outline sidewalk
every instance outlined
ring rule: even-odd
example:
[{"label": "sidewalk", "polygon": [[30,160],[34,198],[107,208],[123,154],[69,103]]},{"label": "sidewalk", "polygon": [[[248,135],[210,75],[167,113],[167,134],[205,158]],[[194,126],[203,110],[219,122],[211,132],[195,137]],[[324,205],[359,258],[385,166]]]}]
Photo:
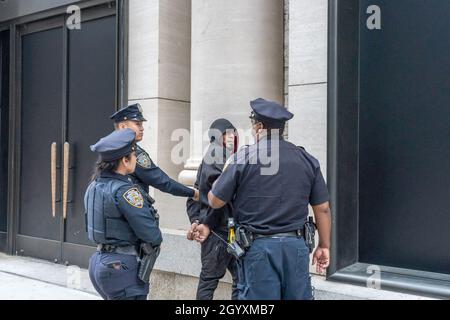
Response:
[{"label": "sidewalk", "polygon": [[99,300],[100,298],[95,295],[77,290],[67,288],[44,282],[10,274],[0,271],[0,300]]},{"label": "sidewalk", "polygon": [[0,254],[0,300],[97,300],[101,299],[94,290],[90,282],[87,271],[76,267],[68,267],[36,259],[21,257],[14,257]]},{"label": "sidewalk", "polygon": [[[71,266],[67,267],[49,262],[31,258],[23,257],[14,257],[0,254],[0,300],[99,300],[100,298],[93,288],[88,276],[87,270]],[[383,290],[379,290],[327,281],[322,277],[313,277],[313,284],[316,289],[316,300],[428,300],[429,298],[413,295]]]}]

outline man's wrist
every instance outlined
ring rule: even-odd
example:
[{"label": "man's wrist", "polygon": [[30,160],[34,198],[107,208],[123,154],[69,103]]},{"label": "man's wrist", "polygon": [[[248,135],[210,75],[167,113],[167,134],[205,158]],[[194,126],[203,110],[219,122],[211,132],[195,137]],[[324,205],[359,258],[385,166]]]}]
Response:
[{"label": "man's wrist", "polygon": [[322,249],[325,249],[330,250],[330,245],[326,245],[325,243],[325,245],[319,242],[318,247]]}]

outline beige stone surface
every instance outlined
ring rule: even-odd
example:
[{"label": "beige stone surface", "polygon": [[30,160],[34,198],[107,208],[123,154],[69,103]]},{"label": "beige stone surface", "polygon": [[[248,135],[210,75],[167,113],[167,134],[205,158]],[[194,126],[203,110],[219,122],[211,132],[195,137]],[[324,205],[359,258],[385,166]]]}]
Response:
[{"label": "beige stone surface", "polygon": [[129,44],[129,51],[128,49],[129,61],[128,90],[129,100],[134,100],[158,97],[158,88],[159,66],[158,62],[159,54],[159,0],[134,0],[129,2],[130,6],[129,11]]},{"label": "beige stone surface", "polygon": [[289,108],[295,115],[289,124],[289,141],[297,145],[305,147],[307,151],[317,158],[320,162],[324,176],[326,177],[327,159],[327,84],[321,84],[319,85],[309,85],[290,87],[290,101]]},{"label": "beige stone surface", "polygon": [[159,77],[158,81],[159,85],[159,97],[183,101],[190,101],[191,52],[191,0],[159,0]]},{"label": "beige stone surface", "polygon": [[289,3],[289,85],[294,85],[312,83],[327,82],[327,60],[328,0],[291,0]]}]

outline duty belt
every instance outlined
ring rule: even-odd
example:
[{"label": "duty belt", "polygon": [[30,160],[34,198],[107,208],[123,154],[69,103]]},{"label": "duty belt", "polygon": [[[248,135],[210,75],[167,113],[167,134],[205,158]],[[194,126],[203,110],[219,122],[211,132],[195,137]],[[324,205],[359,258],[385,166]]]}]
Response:
[{"label": "duty belt", "polygon": [[304,232],[302,231],[304,230],[298,230],[298,231],[282,233],[271,234],[267,235],[259,234],[253,234],[253,239],[255,240],[261,238],[273,238],[292,237],[303,237]]},{"label": "duty belt", "polygon": [[97,247],[97,251],[105,253],[113,253],[129,255],[138,256],[138,252],[137,252],[135,247],[133,246],[129,246],[119,247],[110,245],[100,244]]}]

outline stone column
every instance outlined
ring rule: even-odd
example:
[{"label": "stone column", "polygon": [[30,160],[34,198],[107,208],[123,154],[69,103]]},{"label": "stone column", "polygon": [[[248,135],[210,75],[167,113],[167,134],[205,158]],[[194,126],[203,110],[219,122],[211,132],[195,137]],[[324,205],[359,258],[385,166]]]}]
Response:
[{"label": "stone column", "polygon": [[295,114],[294,119],[289,122],[289,140],[295,144],[303,146],[320,161],[323,173],[326,178],[327,158],[327,37],[328,15],[328,0],[311,1],[307,0],[289,0],[289,110]]},{"label": "stone column", "polygon": [[[192,35],[191,94],[191,154],[184,171],[179,175],[179,181],[192,186],[196,176],[196,170],[200,163],[208,141],[205,137],[205,133],[213,121],[219,118],[228,118],[238,129],[250,130],[250,101],[260,97],[283,103],[283,81],[284,77],[283,54],[283,0],[192,0]],[[241,145],[250,142],[241,140]]]},{"label": "stone column", "polygon": [[[133,0],[129,2],[130,7],[129,22],[129,103],[139,102],[144,110],[144,115],[148,121],[145,125],[146,130],[144,140],[141,144],[155,161],[171,178],[176,179],[185,166],[173,161],[171,154],[173,149],[178,143],[171,140],[173,131],[181,128],[188,131],[189,127],[190,107],[190,56],[191,4],[190,0]],[[152,188],[151,192],[157,202],[157,207],[161,213],[161,226],[170,229],[183,229],[189,224],[184,211],[186,199],[165,194]]]}]

